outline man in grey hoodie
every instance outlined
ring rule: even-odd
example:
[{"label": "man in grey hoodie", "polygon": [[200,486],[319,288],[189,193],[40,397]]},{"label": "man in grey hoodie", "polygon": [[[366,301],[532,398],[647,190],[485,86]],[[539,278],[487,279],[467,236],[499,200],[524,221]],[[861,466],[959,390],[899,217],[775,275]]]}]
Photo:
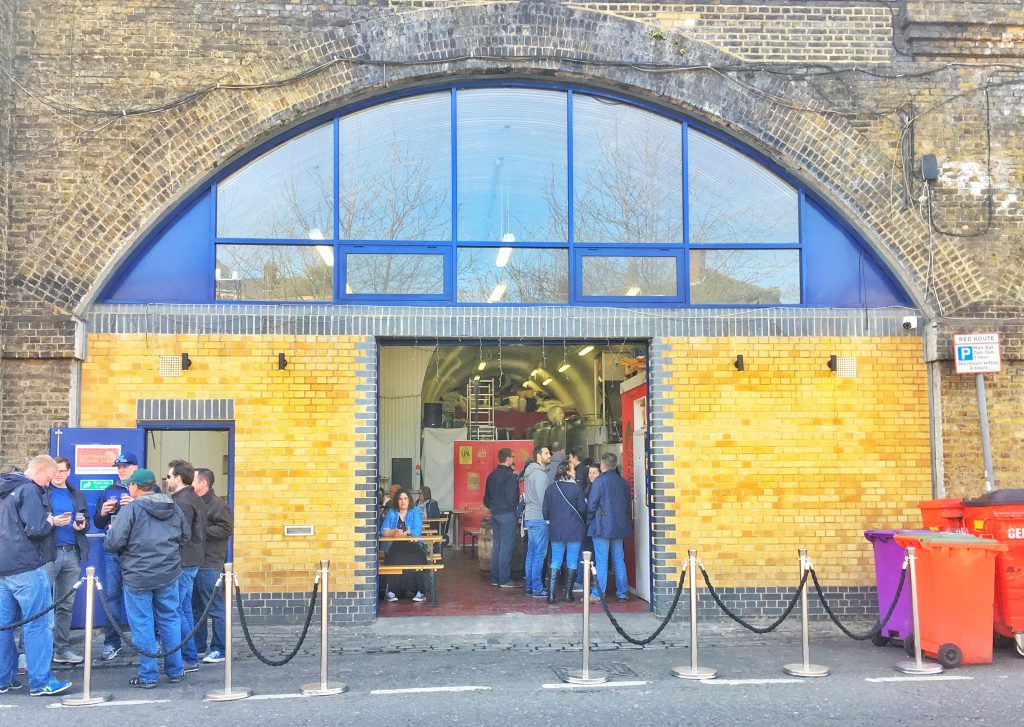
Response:
[{"label": "man in grey hoodie", "polygon": [[[154,653],[158,648],[154,632],[154,616],[164,650],[176,645],[180,636],[178,581],[181,571],[180,545],[191,539],[190,527],[181,510],[170,497],[159,490],[155,475],[149,469],[137,469],[127,481],[132,502],[122,506],[106,537],[103,548],[119,555],[124,579],[124,598],[128,620],[136,647]],[[130,686],[148,689],[156,685],[158,674],[157,660],[140,654],[138,676],[129,681]],[[165,656],[165,671],[170,682],[176,683],[184,679],[183,662],[180,649]]]},{"label": "man in grey hoodie", "polygon": [[525,581],[526,595],[546,598],[548,594],[543,582],[543,568],[548,545],[547,524],[543,516],[543,507],[544,495],[549,483],[546,469],[551,460],[551,454],[547,446],[538,446],[533,449],[534,459],[526,468],[524,474],[524,497],[525,501],[524,522],[528,537],[527,551],[525,558]]}]

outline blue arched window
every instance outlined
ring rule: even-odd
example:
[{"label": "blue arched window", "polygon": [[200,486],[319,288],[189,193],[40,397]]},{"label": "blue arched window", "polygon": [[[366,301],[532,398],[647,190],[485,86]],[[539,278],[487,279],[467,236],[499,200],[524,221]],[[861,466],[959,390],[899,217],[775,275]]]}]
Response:
[{"label": "blue arched window", "polygon": [[865,245],[812,195],[750,150],[694,122],[608,94],[563,87],[467,85],[427,91],[344,110],[257,150],[222,174],[150,236],[124,264],[99,297],[104,302],[196,302],[245,301],[497,304],[767,306],[772,305],[853,306],[906,305],[909,299]]}]

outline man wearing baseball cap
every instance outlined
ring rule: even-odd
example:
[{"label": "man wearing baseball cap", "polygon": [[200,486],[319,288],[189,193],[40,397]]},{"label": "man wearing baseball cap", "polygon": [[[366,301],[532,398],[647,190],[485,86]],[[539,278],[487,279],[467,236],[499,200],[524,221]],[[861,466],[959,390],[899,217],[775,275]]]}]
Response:
[{"label": "man wearing baseball cap", "polygon": [[[158,631],[162,648],[165,652],[177,645],[180,633],[178,580],[181,573],[180,545],[188,542],[192,533],[180,507],[170,497],[159,490],[154,473],[147,469],[137,469],[130,477],[128,484],[131,500],[121,508],[107,534],[104,544],[105,551],[119,555],[124,579],[124,600],[134,643],[140,649],[138,675],[129,681],[130,686],[147,689],[156,686],[159,672],[157,660],[140,652],[156,652],[158,645],[154,630]],[[179,683],[185,676],[181,649],[177,649],[164,657],[164,670],[170,682]]]},{"label": "man wearing baseball cap", "polygon": [[[120,508],[133,500],[129,492],[128,483],[131,476],[138,468],[138,460],[135,454],[130,452],[123,452],[112,462],[117,471],[117,480],[104,490],[97,502],[93,520],[96,528],[108,532]],[[126,623],[123,599],[122,572],[119,558],[116,553],[105,550],[103,556],[102,581],[105,595],[111,611],[122,626]],[[104,644],[101,659],[108,662],[117,657],[121,649],[121,639],[116,629],[108,624],[104,630]]]}]

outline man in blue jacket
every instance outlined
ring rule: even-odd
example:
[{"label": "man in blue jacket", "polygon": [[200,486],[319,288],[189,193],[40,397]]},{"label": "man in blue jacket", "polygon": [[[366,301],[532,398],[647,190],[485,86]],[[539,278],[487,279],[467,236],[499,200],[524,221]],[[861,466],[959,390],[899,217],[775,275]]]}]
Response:
[{"label": "man in blue jacket", "polygon": [[[45,569],[46,564],[54,559],[52,529],[69,523],[72,519],[67,515],[55,516],[49,513],[45,489],[58,471],[56,463],[50,456],[38,455],[30,461],[24,473],[12,472],[0,477],[0,625],[6,625],[46,609],[52,602],[50,581]],[[59,694],[71,688],[71,681],[56,680],[51,670],[53,613],[48,612],[24,625],[23,630],[31,696],[45,696]],[[18,655],[11,630],[0,631],[0,694],[23,686],[16,676]]]},{"label": "man in blue jacket", "polygon": [[[125,606],[135,646],[152,653],[158,649],[153,627],[158,629],[164,651],[178,644],[180,632],[178,579],[181,573],[180,545],[189,541],[191,533],[182,511],[169,496],[159,491],[154,473],[147,469],[137,469],[129,478],[129,493],[133,499],[121,509],[106,536],[104,547],[108,552],[119,555],[124,581],[123,587]],[[129,681],[130,686],[147,689],[155,687],[159,675],[157,659],[140,654],[138,675]],[[181,649],[165,655],[164,664],[165,672],[170,682],[177,683],[185,678]]]},{"label": "man in blue jacket", "polygon": [[[135,454],[123,451],[115,460],[113,464],[117,471],[117,480],[104,490],[97,502],[94,517],[94,524],[97,529],[107,531],[115,519],[120,507],[131,502],[128,485],[129,478],[138,467],[138,461]],[[122,581],[122,573],[119,559],[116,554],[106,551],[103,555],[102,582],[104,591],[110,610],[122,625],[126,623],[124,608]],[[101,659],[108,662],[117,657],[121,649],[121,639],[116,629],[108,625],[104,631],[104,644]]]},{"label": "man in blue jacket", "polygon": [[615,577],[615,588],[617,600],[622,603],[628,600],[628,586],[622,539],[632,536],[631,499],[628,484],[616,471],[618,462],[615,453],[605,453],[600,460],[601,475],[593,482],[587,505],[588,519],[588,533],[593,539],[597,582],[590,599],[596,603],[606,590],[609,552],[611,553]]}]

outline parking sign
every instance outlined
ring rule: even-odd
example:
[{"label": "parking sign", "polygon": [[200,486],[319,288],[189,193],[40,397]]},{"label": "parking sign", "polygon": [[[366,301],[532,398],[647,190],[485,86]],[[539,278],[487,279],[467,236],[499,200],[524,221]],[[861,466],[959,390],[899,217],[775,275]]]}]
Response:
[{"label": "parking sign", "polygon": [[970,334],[954,334],[955,365],[957,374],[974,374],[997,373],[1001,370],[1000,339],[998,333],[974,333]]}]

